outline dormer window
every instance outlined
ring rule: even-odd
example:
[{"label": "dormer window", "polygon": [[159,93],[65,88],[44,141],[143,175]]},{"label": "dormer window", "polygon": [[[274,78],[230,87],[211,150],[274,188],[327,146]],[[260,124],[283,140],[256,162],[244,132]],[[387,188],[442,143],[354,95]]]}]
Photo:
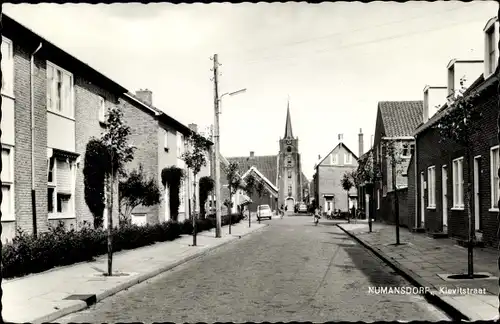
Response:
[{"label": "dormer window", "polygon": [[496,62],[495,57],[495,49],[496,45],[494,41],[495,37],[494,36],[494,28],[491,28],[487,33],[487,51],[488,73],[493,73],[495,69]]},{"label": "dormer window", "polygon": [[489,20],[484,29],[485,35],[485,49],[484,64],[485,62],[484,75],[485,79],[492,75],[494,73],[497,66],[498,58],[498,47],[497,49],[498,41],[498,21],[497,17],[496,17]]}]

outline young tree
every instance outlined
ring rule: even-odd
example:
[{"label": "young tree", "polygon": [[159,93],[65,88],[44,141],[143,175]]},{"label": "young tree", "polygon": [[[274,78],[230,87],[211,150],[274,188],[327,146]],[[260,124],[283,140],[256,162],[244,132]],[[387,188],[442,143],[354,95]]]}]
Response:
[{"label": "young tree", "polygon": [[180,188],[182,184],[182,179],[185,177],[184,170],[181,169],[175,166],[171,166],[162,169],[161,175],[162,183],[164,190],[169,190],[169,206],[164,208],[169,208],[171,220],[177,221],[178,217],[180,201]]},{"label": "young tree", "polygon": [[213,179],[205,176],[206,177],[201,177],[199,183],[199,188],[200,210],[200,216],[201,214],[204,218],[206,214],[205,205],[209,195],[209,193],[213,191],[215,183]]},{"label": "young tree", "polygon": [[131,221],[130,217],[133,209],[140,205],[147,207],[159,204],[161,195],[159,187],[153,178],[147,179],[144,173],[142,165],[140,165],[138,170],[134,170],[129,174],[127,178],[119,182],[119,203],[121,207],[120,210],[125,211],[120,215],[122,222],[129,225]]},{"label": "young tree", "polygon": [[94,220],[93,224],[95,229],[101,228],[103,225],[103,214],[105,206],[105,186],[106,174],[104,166],[108,163],[107,158],[107,150],[100,139],[93,138],[87,143],[86,148],[83,173],[84,177],[84,196],[86,204],[93,215]]},{"label": "young tree", "polygon": [[[257,180],[256,182],[255,189],[260,200],[263,196],[265,191],[265,185],[261,182],[263,181]],[[260,218],[258,218],[259,224],[260,222]]]},{"label": "young tree", "polygon": [[230,162],[226,169],[226,176],[228,184],[229,196],[229,201],[226,201],[228,208],[229,212],[229,234],[231,234],[231,209],[233,205],[232,198],[241,187],[241,178],[238,173],[238,164],[235,162]]},{"label": "young tree", "polygon": [[209,149],[209,142],[205,138],[198,134],[193,131],[187,138],[187,150],[182,154],[182,158],[185,162],[188,168],[192,170],[193,176],[193,206],[192,210],[193,236],[193,246],[197,246],[196,237],[197,233],[196,224],[197,217],[196,216],[196,186],[197,176],[200,171],[202,167],[206,166],[207,160],[207,153]]},{"label": "young tree", "polygon": [[[256,188],[256,178],[252,175],[254,174],[249,174],[245,179],[245,183],[244,190],[248,196],[250,198],[251,198]],[[249,214],[249,227],[251,227],[251,218],[250,209],[248,210]]]},{"label": "young tree", "polygon": [[361,157],[358,162],[358,166],[354,174],[355,176],[355,180],[359,185],[363,185],[366,189],[371,198],[369,201],[369,215],[368,219],[369,231],[372,232],[372,222],[373,204],[373,200],[375,196],[374,189],[374,183],[381,178],[381,174],[379,166],[375,161],[373,151],[371,149],[368,153]]},{"label": "young tree", "polygon": [[349,211],[349,192],[354,186],[354,182],[353,173],[351,172],[345,172],[341,181],[342,188],[346,191],[347,195],[347,212],[348,222],[350,222]]},{"label": "young tree", "polygon": [[382,147],[385,152],[385,156],[391,170],[391,184],[394,191],[394,208],[396,228],[396,245],[400,245],[400,231],[399,208],[399,197],[397,187],[397,177],[402,174],[401,166],[403,161],[401,144],[393,140],[385,140]]},{"label": "young tree", "polygon": [[107,200],[108,208],[108,275],[112,277],[112,266],[113,250],[112,246],[114,189],[119,178],[125,175],[125,164],[133,160],[134,154],[134,147],[128,144],[128,140],[131,130],[123,121],[123,113],[118,106],[114,106],[108,111],[106,127],[106,130],[102,136],[101,140],[106,149],[108,163],[102,166],[105,170],[106,174]]},{"label": "young tree", "polygon": [[455,100],[446,110],[435,127],[439,131],[441,142],[450,139],[461,146],[465,149],[465,156],[464,161],[467,167],[466,199],[465,204],[467,206],[468,224],[468,276],[474,279],[473,256],[473,248],[475,240],[475,230],[473,222],[471,204],[472,189],[471,164],[471,149],[473,144],[470,136],[479,129],[481,125],[480,121],[483,115],[476,104],[479,93],[472,91],[466,95],[465,91],[465,76],[460,81],[460,89]]}]

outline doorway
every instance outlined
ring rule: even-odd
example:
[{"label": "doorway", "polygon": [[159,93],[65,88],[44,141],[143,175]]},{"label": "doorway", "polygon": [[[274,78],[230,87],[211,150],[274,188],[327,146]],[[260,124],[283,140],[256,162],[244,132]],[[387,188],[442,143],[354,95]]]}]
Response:
[{"label": "doorway", "polygon": [[448,180],[447,167],[445,164],[442,168],[442,212],[443,232],[447,234],[448,220],[448,209],[447,190]]},{"label": "doorway", "polygon": [[420,189],[421,211],[421,228],[425,228],[425,184],[425,179],[424,172],[421,172],[421,177],[420,175],[421,180]]},{"label": "doorway", "polygon": [[475,156],[474,159],[473,178],[474,176],[474,219],[475,229],[477,232],[480,228],[480,190],[479,185],[480,171],[480,160],[481,156]]},{"label": "doorway", "polygon": [[294,199],[290,197],[286,199],[286,205],[288,214],[289,213],[293,213],[294,209]]}]

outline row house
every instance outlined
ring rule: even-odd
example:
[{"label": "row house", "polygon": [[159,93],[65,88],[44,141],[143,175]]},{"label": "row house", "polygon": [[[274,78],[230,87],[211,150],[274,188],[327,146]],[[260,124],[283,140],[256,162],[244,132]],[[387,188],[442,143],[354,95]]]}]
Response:
[{"label": "row house", "polygon": [[[187,135],[191,130],[165,114],[143,103],[123,87],[9,17],[2,15],[2,107],[2,194],[2,240],[14,238],[17,228],[34,233],[46,231],[50,225],[62,221],[68,226],[78,227],[85,221],[92,223],[93,217],[86,204],[84,194],[83,168],[86,146],[91,137],[98,137],[106,130],[105,118],[107,109],[116,106],[123,108],[125,123],[132,128],[131,143],[137,147],[135,158],[129,167],[136,167],[140,162],[149,177],[155,177],[161,184],[159,171],[162,165],[176,164],[176,155],[161,156],[159,147],[166,138],[171,143],[170,136],[163,136],[167,129],[172,136]],[[144,215],[148,222],[160,221],[161,206],[153,208]],[[118,204],[114,204],[114,215],[118,216]],[[117,217],[113,223],[119,224]]]},{"label": "row house", "polygon": [[[468,221],[466,191],[468,181],[472,184],[471,202],[472,222],[478,239],[489,245],[497,245],[497,226],[499,190],[498,168],[500,159],[498,141],[498,127],[497,122],[499,110],[497,89],[498,85],[497,67],[498,57],[498,17],[489,20],[484,29],[485,45],[484,60],[452,60],[447,66],[448,82],[447,87],[425,87],[424,92],[424,111],[422,123],[414,132],[416,140],[415,155],[409,168],[411,186],[415,187],[411,205],[414,207],[409,216],[412,227],[432,233],[438,233],[462,240],[468,237]],[[465,160],[465,148],[449,139],[441,139],[436,127],[444,114],[453,107],[460,85],[460,81],[466,79],[464,97],[474,93],[480,94],[475,106],[483,113],[479,129],[472,135],[470,161]]]},{"label": "row house", "polygon": [[351,172],[356,170],[358,165],[358,158],[342,141],[342,135],[339,135],[340,142],[327,154],[322,159],[319,155],[319,159],[315,166],[314,186],[315,200],[319,209],[325,213],[329,211],[339,210],[343,212],[348,212],[354,205],[357,209],[357,188],[353,187],[349,192],[344,191],[341,180],[346,172]]},{"label": "row house", "polygon": [[[420,123],[423,109],[423,101],[383,101],[378,103],[377,114],[373,144],[373,156],[375,164],[379,173],[378,181],[374,182],[374,198],[375,208],[373,218],[383,221],[393,223],[395,222],[395,207],[394,200],[396,191],[398,195],[399,205],[400,224],[407,225],[406,217],[407,213],[406,207],[408,190],[407,171],[409,162],[414,149],[414,138],[412,132]],[[393,174],[393,157],[394,159],[394,171],[396,188],[394,187]],[[389,152],[388,146],[392,146]]]}]

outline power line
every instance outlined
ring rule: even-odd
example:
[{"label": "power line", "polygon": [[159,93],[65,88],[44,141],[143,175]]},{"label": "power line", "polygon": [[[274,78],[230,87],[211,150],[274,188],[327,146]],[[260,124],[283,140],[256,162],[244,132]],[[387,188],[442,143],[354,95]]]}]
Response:
[{"label": "power line", "polygon": [[[433,28],[391,36],[368,41],[355,43],[342,46],[330,47],[318,50],[316,50],[306,53],[301,54],[303,55],[315,55],[334,52],[346,49],[364,45],[375,44],[410,36],[415,35],[437,31],[445,29],[450,28],[457,25],[461,25],[468,22],[479,21],[478,19],[468,19],[470,20],[461,21],[453,24],[449,24],[438,28]],[[243,61],[240,63],[247,64],[251,64],[265,62],[269,62],[277,60],[287,60],[302,59],[296,55],[290,56],[269,56],[247,61]]]},{"label": "power line", "polygon": [[229,52],[226,54],[232,54],[243,53],[247,54],[252,53],[259,51],[267,51],[265,50],[287,47],[292,47],[298,45],[309,43],[314,41],[327,39],[345,34],[349,34],[362,31],[369,30],[386,26],[397,24],[402,22],[406,22],[434,16],[438,16],[445,13],[470,7],[475,5],[479,2],[473,2],[466,5],[462,5],[454,8],[445,10],[429,15],[418,15],[398,20],[380,24],[368,27],[360,28],[339,32],[332,33],[316,37],[306,39],[298,41],[288,42],[276,45],[269,47],[257,48],[248,50],[240,51]]}]

